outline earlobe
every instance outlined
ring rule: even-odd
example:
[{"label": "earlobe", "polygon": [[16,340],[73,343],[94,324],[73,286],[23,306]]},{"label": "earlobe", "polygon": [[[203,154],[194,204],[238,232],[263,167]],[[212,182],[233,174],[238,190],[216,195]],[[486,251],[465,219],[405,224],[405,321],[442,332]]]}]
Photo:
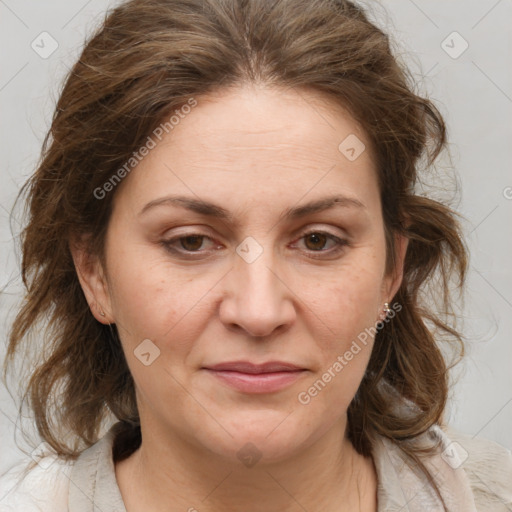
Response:
[{"label": "earlobe", "polygon": [[111,312],[111,303],[108,291],[108,286],[103,267],[98,256],[93,254],[88,250],[86,241],[83,239],[78,240],[74,238],[69,245],[75,268],[81,287],[94,317],[101,323],[106,324],[114,323]]}]

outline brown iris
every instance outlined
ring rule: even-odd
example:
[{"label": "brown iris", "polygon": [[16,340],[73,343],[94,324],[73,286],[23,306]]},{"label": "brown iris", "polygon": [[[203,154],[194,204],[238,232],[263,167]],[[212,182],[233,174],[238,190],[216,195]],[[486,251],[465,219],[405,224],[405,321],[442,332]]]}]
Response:
[{"label": "brown iris", "polygon": [[[201,246],[204,236],[200,235],[192,235],[190,236],[184,237],[180,240],[182,247],[186,250],[190,251],[194,251],[198,250]],[[189,244],[190,240],[192,242]]]},{"label": "brown iris", "polygon": [[[327,237],[326,235],[319,233],[312,233],[307,235],[306,236],[306,247],[307,245],[309,250],[315,250],[322,249],[325,245]],[[308,245],[308,241],[313,241],[314,247],[309,247]]]}]

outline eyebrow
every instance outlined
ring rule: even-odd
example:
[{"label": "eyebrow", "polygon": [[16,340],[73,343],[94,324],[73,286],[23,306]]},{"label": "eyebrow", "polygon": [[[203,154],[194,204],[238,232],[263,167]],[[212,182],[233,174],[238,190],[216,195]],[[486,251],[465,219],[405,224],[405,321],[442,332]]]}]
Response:
[{"label": "eyebrow", "polygon": [[[216,218],[234,224],[236,223],[234,216],[230,211],[220,206],[205,200],[197,199],[185,196],[178,196],[168,196],[156,199],[146,204],[139,213],[139,216],[145,213],[149,210],[159,206],[178,206],[189,210],[201,215]],[[366,206],[356,198],[340,195],[336,195],[315,200],[299,206],[286,209],[280,219],[291,220],[295,220],[316,213],[337,207],[350,208],[356,208],[362,210],[366,210]]]}]

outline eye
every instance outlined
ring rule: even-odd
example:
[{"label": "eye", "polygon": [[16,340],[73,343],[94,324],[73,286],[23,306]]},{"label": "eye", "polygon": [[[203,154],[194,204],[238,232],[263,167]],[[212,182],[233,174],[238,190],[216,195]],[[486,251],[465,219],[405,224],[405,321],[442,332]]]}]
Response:
[{"label": "eye", "polygon": [[[323,256],[324,254],[335,255],[339,253],[345,246],[349,245],[348,241],[340,238],[331,233],[317,230],[305,233],[298,240],[303,240],[307,250],[311,253],[319,253]],[[200,255],[209,251],[203,245],[206,240],[210,240],[215,247],[213,241],[209,236],[199,233],[191,233],[175,237],[161,242],[165,249],[171,253],[184,256],[194,254]],[[325,247],[329,241],[333,245],[325,251]],[[319,256],[310,256],[314,258]]]},{"label": "eye", "polygon": [[[348,241],[340,238],[330,233],[322,231],[311,231],[302,235],[300,240],[304,240],[306,247],[310,252],[336,254],[342,250],[344,246],[348,246]],[[334,245],[330,250],[322,250],[330,240]]]},{"label": "eye", "polygon": [[[175,237],[171,239],[161,241],[162,245],[169,251],[173,253],[183,254],[192,253],[200,253],[205,251],[200,251],[201,248],[205,239],[211,240],[211,238],[205,235],[197,233],[191,233],[184,236]],[[179,244],[180,247],[174,247]]]}]

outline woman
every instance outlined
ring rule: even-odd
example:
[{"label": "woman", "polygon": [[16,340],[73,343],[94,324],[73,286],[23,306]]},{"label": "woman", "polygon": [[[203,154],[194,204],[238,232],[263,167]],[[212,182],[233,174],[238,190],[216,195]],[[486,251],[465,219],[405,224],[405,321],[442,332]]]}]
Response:
[{"label": "woman", "polygon": [[[450,430],[442,418],[448,394],[448,366],[437,343],[446,334],[462,347],[460,333],[446,320],[451,310],[449,280],[456,276],[462,289],[467,265],[466,251],[455,213],[445,205],[414,193],[420,160],[432,164],[445,145],[445,124],[431,101],[416,95],[390,50],[387,36],[371,23],[362,10],[350,2],[326,0],[200,0],[132,0],[113,10],[74,66],[61,94],[39,168],[26,187],[31,216],[23,237],[23,275],[29,293],[11,331],[8,363],[21,351],[22,343],[44,318],[49,322],[43,339],[48,352],[31,371],[27,392],[39,432],[52,450],[29,464],[14,468],[1,478],[5,510],[100,511],[296,511],[502,511],[512,507],[512,456],[504,447]],[[440,278],[440,308],[423,303],[422,294],[434,277]]]}]

